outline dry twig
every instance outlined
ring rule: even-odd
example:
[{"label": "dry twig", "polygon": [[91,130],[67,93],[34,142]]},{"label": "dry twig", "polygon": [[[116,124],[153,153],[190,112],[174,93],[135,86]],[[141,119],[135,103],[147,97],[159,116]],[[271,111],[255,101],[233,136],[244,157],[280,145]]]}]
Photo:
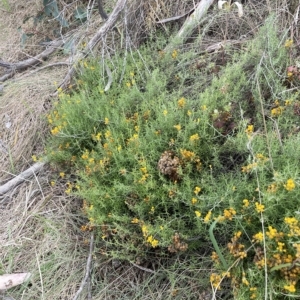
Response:
[{"label": "dry twig", "polygon": [[12,179],[5,184],[1,186],[0,187],[0,196],[3,195],[13,188],[29,178],[40,171],[41,171],[45,164],[45,162],[37,162],[29,168]]},{"label": "dry twig", "polygon": [[91,236],[90,243],[89,255],[87,260],[86,271],[85,276],[82,281],[80,287],[76,293],[73,299],[73,300],[77,300],[79,296],[83,290],[84,287],[87,283],[89,279],[91,267],[92,259],[92,255],[94,247],[94,235],[92,232]]},{"label": "dry twig", "polygon": [[29,67],[36,65],[40,63],[51,54],[64,44],[65,43],[61,40],[57,40],[59,41],[54,41],[50,43],[48,48],[41,53],[31,58],[15,63],[7,63],[3,61],[0,61],[0,65],[9,69],[9,72],[1,77],[0,78],[0,82],[3,82],[12,77],[13,77],[16,72],[19,71],[26,69]]}]

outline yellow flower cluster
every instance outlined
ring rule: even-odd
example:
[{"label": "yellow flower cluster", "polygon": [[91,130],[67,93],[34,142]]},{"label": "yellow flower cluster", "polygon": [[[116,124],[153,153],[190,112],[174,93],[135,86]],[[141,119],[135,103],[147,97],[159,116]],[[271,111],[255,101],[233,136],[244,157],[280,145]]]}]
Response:
[{"label": "yellow flower cluster", "polygon": [[227,246],[229,250],[229,251],[235,258],[239,258],[243,259],[243,258],[247,257],[247,253],[245,250],[245,245],[242,244],[238,242],[239,238],[241,237],[242,233],[240,230],[238,233],[237,231],[231,239],[231,243],[228,243]]},{"label": "yellow flower cluster", "polygon": [[278,232],[277,229],[272,227],[273,226],[268,226],[268,231],[266,231],[266,235],[267,235],[269,239],[274,239],[278,240],[282,238],[284,235],[284,233],[282,232]]},{"label": "yellow flower cluster", "polygon": [[176,59],[178,55],[178,51],[175,49],[174,49],[171,56],[172,56],[173,59]]},{"label": "yellow flower cluster", "polygon": [[176,131],[180,131],[181,129],[181,125],[180,124],[172,126],[176,129],[178,130]]},{"label": "yellow flower cluster", "polygon": [[142,165],[142,168],[141,166],[140,170],[142,173],[142,177],[137,181],[142,184],[146,182],[146,181],[149,176],[148,171],[146,166]]},{"label": "yellow flower cluster", "polygon": [[263,233],[261,232],[256,233],[258,234],[253,235],[253,241],[255,241],[262,242],[264,237]]},{"label": "yellow flower cluster", "polygon": [[197,199],[193,197],[191,201],[191,202],[193,205],[197,203],[198,200]]},{"label": "yellow flower cluster", "polygon": [[293,44],[293,39],[287,39],[284,45],[285,48],[291,48],[291,47]]},{"label": "yellow flower cluster", "polygon": [[157,241],[159,240],[154,239],[152,235],[151,235],[147,238],[147,242],[150,244],[151,244],[152,247],[155,248],[157,247],[159,242]]},{"label": "yellow flower cluster", "polygon": [[185,97],[184,99],[183,97],[179,99],[177,103],[179,108],[183,108],[186,104],[186,102]]},{"label": "yellow flower cluster", "polygon": [[180,149],[180,153],[183,159],[187,161],[193,161],[195,157],[196,156],[194,152],[188,150],[182,149]]},{"label": "yellow flower cluster", "polygon": [[210,222],[212,212],[210,211],[208,211],[208,212],[204,218],[204,223],[209,223],[209,220]]},{"label": "yellow flower cluster", "polygon": [[255,287],[251,287],[249,288],[250,294],[250,299],[256,299],[257,297],[257,293],[256,295],[257,288]]},{"label": "yellow flower cluster", "polygon": [[271,109],[271,116],[276,117],[282,114],[284,110],[284,107],[282,106],[278,106],[278,107]]},{"label": "yellow flower cluster", "polygon": [[264,212],[265,205],[264,207],[264,205],[257,202],[255,202],[255,208],[258,213]]},{"label": "yellow flower cluster", "polygon": [[254,169],[258,166],[257,162],[253,162],[255,163],[252,163],[246,166],[243,166],[241,169],[243,173],[248,173]]},{"label": "yellow flower cluster", "polygon": [[244,199],[243,202],[243,208],[245,208],[249,207],[250,204],[248,199]]},{"label": "yellow flower cluster", "polygon": [[292,179],[288,179],[286,183],[287,184],[284,184],[285,189],[289,191],[290,191],[294,190],[296,186],[294,180]]},{"label": "yellow flower cluster", "polygon": [[199,218],[201,216],[201,212],[197,210],[195,212],[197,218]]},{"label": "yellow flower cluster", "polygon": [[289,226],[289,231],[288,235],[289,237],[296,236],[300,236],[300,228],[298,220],[294,217],[285,217],[284,222],[286,224]]},{"label": "yellow flower cluster", "polygon": [[254,129],[254,125],[248,125],[245,131],[247,135],[251,135],[253,133]]},{"label": "yellow flower cluster", "polygon": [[[144,224],[143,223],[143,222],[140,223],[142,224],[141,228],[143,235],[143,236],[150,245],[154,248],[158,246],[159,241],[152,237],[154,236],[150,235],[149,237],[148,226]],[[134,221],[132,220],[136,221],[136,219],[131,220]]]},{"label": "yellow flower cluster", "polygon": [[195,195],[198,195],[201,190],[201,188],[197,186],[196,186],[194,190]]},{"label": "yellow flower cluster", "polygon": [[286,290],[291,293],[295,293],[296,291],[295,283],[290,283],[289,285],[285,285],[284,288]]},{"label": "yellow flower cluster", "polygon": [[213,273],[210,276],[210,282],[214,288],[216,288],[220,290],[222,288],[220,287],[221,281],[221,276],[219,274]]},{"label": "yellow flower cluster", "polygon": [[249,283],[247,279],[246,280],[246,275],[244,271],[242,274],[242,283],[247,286],[249,286]]},{"label": "yellow flower cluster", "polygon": [[198,134],[198,133],[195,134],[190,136],[190,141],[193,142],[198,141],[200,138]]},{"label": "yellow flower cluster", "polygon": [[228,208],[230,209],[225,209],[223,213],[224,218],[228,220],[232,220],[232,218],[236,215],[236,211],[232,208]]}]

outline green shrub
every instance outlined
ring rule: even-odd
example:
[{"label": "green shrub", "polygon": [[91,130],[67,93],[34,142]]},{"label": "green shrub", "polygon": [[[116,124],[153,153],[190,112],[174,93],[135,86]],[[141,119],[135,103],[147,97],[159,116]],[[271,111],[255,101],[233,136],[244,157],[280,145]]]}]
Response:
[{"label": "green shrub", "polygon": [[103,240],[103,253],[131,260],[140,257],[147,257],[152,253],[160,255],[177,252],[188,252],[205,247],[215,247],[212,257],[216,268],[210,279],[213,287],[217,289],[230,281],[236,299],[258,299],[267,294],[276,299],[296,292],[300,270],[298,262],[300,255],[299,237],[300,233],[299,204],[299,169],[300,147],[298,130],[295,124],[298,118],[299,96],[285,89],[284,83],[288,57],[276,34],[272,19],[261,30],[257,38],[247,47],[248,51],[235,58],[204,91],[196,91],[185,86],[186,81],[194,82],[203,75],[184,63],[193,57],[193,53],[160,53],[148,45],[126,57],[126,65],[121,55],[106,63],[113,71],[114,82],[110,90],[104,93],[106,78],[100,65],[95,61],[85,61],[81,63],[82,74],[74,91],[69,94],[60,92],[59,98],[48,118],[52,134],[46,154],[51,161],[60,163],[63,172],[70,174],[66,192],[75,194],[84,199],[84,210],[90,222],[81,229],[97,228]]}]

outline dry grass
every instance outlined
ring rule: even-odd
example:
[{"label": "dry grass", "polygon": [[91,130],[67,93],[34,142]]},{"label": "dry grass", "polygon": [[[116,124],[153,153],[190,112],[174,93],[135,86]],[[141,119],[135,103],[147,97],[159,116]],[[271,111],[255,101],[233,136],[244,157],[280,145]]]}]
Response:
[{"label": "dry grass", "polygon": [[[33,272],[31,282],[25,286],[18,287],[7,293],[16,299],[72,299],[78,289],[85,272],[85,267],[89,249],[89,233],[83,233],[79,229],[84,219],[80,211],[81,201],[66,196],[63,191],[65,187],[62,181],[52,188],[49,182],[59,177],[48,165],[43,172],[13,190],[0,200],[0,271],[5,273],[20,272]],[[41,155],[48,130],[44,117],[51,105],[48,95],[54,91],[54,81],[60,82],[63,78],[66,70],[65,66],[45,69],[28,76],[20,74],[10,81],[0,99],[0,185],[32,164],[31,155]],[[194,270],[187,270],[188,258],[144,264],[149,268],[155,269],[155,274],[144,271],[131,264],[108,259],[101,254],[99,240],[96,245],[90,283],[94,299],[209,299],[209,293],[204,297],[201,291],[205,285],[202,279],[207,273],[208,258],[204,261],[205,254],[197,255]],[[31,22],[22,23],[25,18],[36,14],[42,7],[42,1],[9,1],[9,13],[0,9],[0,58],[5,61],[14,62],[37,54],[43,49],[37,44],[53,24],[44,24],[33,28],[40,33],[28,41],[25,48],[21,48],[19,27],[27,32],[33,29]],[[240,20],[235,13],[226,14],[210,10],[206,22],[200,26],[199,30],[184,48],[193,47],[193,43],[201,37],[203,50],[210,45],[226,39],[238,39],[245,34],[247,39],[252,37],[263,22],[269,10],[268,1],[252,1],[248,3],[244,18]],[[183,14],[193,7],[194,1],[177,1],[176,6],[172,0],[160,0],[146,1],[142,8],[138,0],[132,2],[130,23],[126,23],[132,34],[135,27],[141,28],[139,35],[131,35],[134,45],[142,37],[156,30],[155,21]],[[287,1],[271,1],[277,11],[287,12]],[[97,21],[87,28],[85,38],[92,35],[100,25],[101,20],[95,17]],[[88,288],[85,288],[80,299],[87,299]],[[59,57],[52,57],[47,63],[59,61]],[[179,27],[185,19],[173,24]],[[163,30],[167,30],[164,25],[159,25]],[[78,37],[77,43],[81,43],[82,39]],[[107,2],[107,9],[112,4]],[[5,71],[0,68],[0,75]]]}]

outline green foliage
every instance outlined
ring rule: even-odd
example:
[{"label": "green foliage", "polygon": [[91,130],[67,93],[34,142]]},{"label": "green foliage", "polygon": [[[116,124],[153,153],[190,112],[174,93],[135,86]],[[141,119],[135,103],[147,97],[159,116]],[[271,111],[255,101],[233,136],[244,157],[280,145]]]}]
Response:
[{"label": "green foliage", "polygon": [[247,51],[235,58],[205,90],[187,92],[186,82],[194,82],[203,75],[183,63],[193,58],[193,53],[163,53],[148,45],[124,59],[121,55],[105,62],[113,71],[114,82],[109,92],[104,92],[107,79],[102,67],[95,61],[82,61],[78,67],[81,72],[76,89],[68,94],[60,92],[59,99],[48,118],[52,135],[46,155],[53,161],[61,164],[62,171],[77,176],[69,176],[66,193],[73,193],[84,199],[84,211],[89,219],[89,224],[83,226],[83,230],[97,228],[103,240],[103,253],[126,259],[179,252],[188,252],[206,247],[214,247],[217,253],[213,253],[216,271],[211,274],[210,281],[216,290],[230,280],[234,296],[238,299],[259,299],[266,295],[278,299],[299,289],[300,268],[297,263],[300,257],[299,240],[300,233],[299,204],[299,166],[300,152],[299,133],[295,123],[299,116],[299,95],[286,90],[284,85],[288,56],[277,35],[271,18],[261,30],[257,38],[247,46]]},{"label": "green foliage", "polygon": [[67,21],[64,19],[61,13],[60,11],[59,13],[58,5],[56,0],[43,0],[44,9],[47,16],[51,16],[59,21],[59,22],[62,27],[67,27],[69,26]]}]

